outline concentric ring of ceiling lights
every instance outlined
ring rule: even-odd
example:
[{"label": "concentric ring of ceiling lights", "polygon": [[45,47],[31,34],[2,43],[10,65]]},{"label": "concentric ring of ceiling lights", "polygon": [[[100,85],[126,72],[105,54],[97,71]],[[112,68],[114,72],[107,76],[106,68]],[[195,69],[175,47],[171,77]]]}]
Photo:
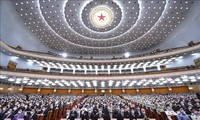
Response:
[{"label": "concentric ring of ceiling lights", "polygon": [[[163,41],[177,26],[185,17],[187,12],[194,1],[168,1],[163,0],[159,1],[141,1],[137,0],[131,1],[107,0],[84,0],[80,1],[72,0],[65,1],[55,0],[41,0],[35,1],[23,0],[19,0],[14,2],[17,11],[23,19],[25,24],[46,46],[62,51],[68,51],[68,53],[79,54],[93,54],[97,55],[104,54],[116,54],[123,53],[127,51],[131,52],[138,51],[149,48]],[[96,6],[106,6],[113,11],[114,16],[113,21],[110,26],[100,29],[96,26],[92,24],[89,17],[90,13]]]}]

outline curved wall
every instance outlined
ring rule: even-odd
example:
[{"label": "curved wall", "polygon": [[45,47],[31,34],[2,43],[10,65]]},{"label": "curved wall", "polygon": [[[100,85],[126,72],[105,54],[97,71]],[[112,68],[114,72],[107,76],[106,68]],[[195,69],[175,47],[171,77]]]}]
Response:
[{"label": "curved wall", "polygon": [[[131,89],[110,89],[112,90],[108,89],[84,89],[84,91],[81,89],[62,89],[44,88],[39,88],[39,91],[38,88],[25,87],[22,89],[21,87],[15,86],[0,85],[0,93],[16,93],[33,94],[85,94],[89,95],[94,94],[103,94],[101,93],[110,94],[146,94],[157,94],[170,93],[174,93],[191,92],[200,92],[200,86],[199,84],[197,85],[188,86],[170,87],[172,88],[165,87],[161,87],[153,88],[153,91],[152,88]],[[104,90],[104,92],[101,91]],[[13,89],[8,89],[11,88]]]}]

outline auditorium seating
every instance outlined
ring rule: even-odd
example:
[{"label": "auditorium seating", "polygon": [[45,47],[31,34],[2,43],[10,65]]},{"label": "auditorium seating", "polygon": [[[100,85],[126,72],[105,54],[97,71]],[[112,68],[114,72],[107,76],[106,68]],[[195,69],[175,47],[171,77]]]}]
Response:
[{"label": "auditorium seating", "polygon": [[175,94],[160,94],[142,95],[123,95],[121,96],[128,100],[129,100],[135,104],[142,107],[146,108],[148,112],[148,116],[152,116],[152,112],[155,118],[160,120],[175,119],[181,120],[184,119],[191,119],[195,117],[200,118],[200,110],[199,112],[200,108],[199,102],[200,104],[200,99],[198,99],[198,96],[194,93],[177,93]]},{"label": "auditorium seating", "polygon": [[83,95],[46,95],[32,94],[28,95],[24,94],[0,94],[0,116],[1,120],[8,118],[14,119],[15,118],[22,118],[26,120],[33,120],[31,119],[38,120],[57,120],[60,118],[65,117],[65,113],[66,109],[68,109],[72,106],[78,101],[85,96]]},{"label": "auditorium seating", "polygon": [[192,120],[197,118],[197,120],[200,118],[200,101],[195,93],[174,93],[172,94],[157,94],[135,95],[124,94],[118,95],[108,95],[104,94],[87,96],[83,95],[49,95],[29,94],[31,95],[23,94],[0,94],[0,118],[11,119],[17,116],[23,120],[31,120],[28,118],[32,118],[34,120],[53,120],[68,119],[72,120],[77,119],[84,119],[99,120],[103,119],[108,120],[112,119],[115,120],[122,118],[127,119],[147,119],[166,120],[170,119],[175,120],[182,120],[182,118],[187,118]]}]

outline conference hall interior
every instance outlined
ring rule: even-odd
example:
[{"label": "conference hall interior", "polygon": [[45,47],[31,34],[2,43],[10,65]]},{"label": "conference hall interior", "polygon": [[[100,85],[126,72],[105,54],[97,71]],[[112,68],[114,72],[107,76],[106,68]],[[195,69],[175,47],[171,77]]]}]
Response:
[{"label": "conference hall interior", "polygon": [[0,110],[0,120],[200,120],[200,0],[0,0]]}]

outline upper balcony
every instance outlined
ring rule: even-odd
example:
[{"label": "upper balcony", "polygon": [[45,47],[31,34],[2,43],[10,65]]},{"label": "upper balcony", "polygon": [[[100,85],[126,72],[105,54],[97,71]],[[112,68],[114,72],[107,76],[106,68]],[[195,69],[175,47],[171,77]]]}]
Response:
[{"label": "upper balcony", "polygon": [[54,73],[49,73],[42,71],[35,71],[17,70],[19,69],[14,70],[10,70],[2,68],[0,70],[0,78],[1,83],[15,85],[19,85],[33,87],[48,87],[52,88],[56,87],[63,88],[96,88],[100,89],[113,88],[121,88],[119,89],[126,88],[124,89],[133,88],[138,88],[149,87],[147,88],[156,87],[160,87],[181,86],[185,86],[185,85],[189,86],[195,84],[199,84],[200,82],[200,70],[199,68],[195,68],[187,69],[189,68],[181,69],[174,69],[157,72],[153,72],[137,74],[128,74],[106,75],[81,75]]},{"label": "upper balcony", "polygon": [[70,57],[64,58],[57,54],[51,52],[47,53],[37,52],[33,51],[29,51],[15,48],[10,46],[6,44],[2,41],[0,41],[1,50],[6,53],[10,55],[16,56],[28,59],[42,61],[50,61],[62,63],[67,63],[78,64],[76,63],[83,64],[103,64],[122,63],[129,63],[145,61],[160,60],[160,59],[171,58],[188,54],[193,54],[191,53],[199,52],[200,47],[200,43],[196,43],[191,46],[186,46],[164,50],[158,50],[151,52],[139,55],[133,56],[128,57],[128,58],[123,57],[115,58],[113,55],[113,58],[109,59],[98,59],[91,57],[90,59],[79,57],[81,58]]}]

